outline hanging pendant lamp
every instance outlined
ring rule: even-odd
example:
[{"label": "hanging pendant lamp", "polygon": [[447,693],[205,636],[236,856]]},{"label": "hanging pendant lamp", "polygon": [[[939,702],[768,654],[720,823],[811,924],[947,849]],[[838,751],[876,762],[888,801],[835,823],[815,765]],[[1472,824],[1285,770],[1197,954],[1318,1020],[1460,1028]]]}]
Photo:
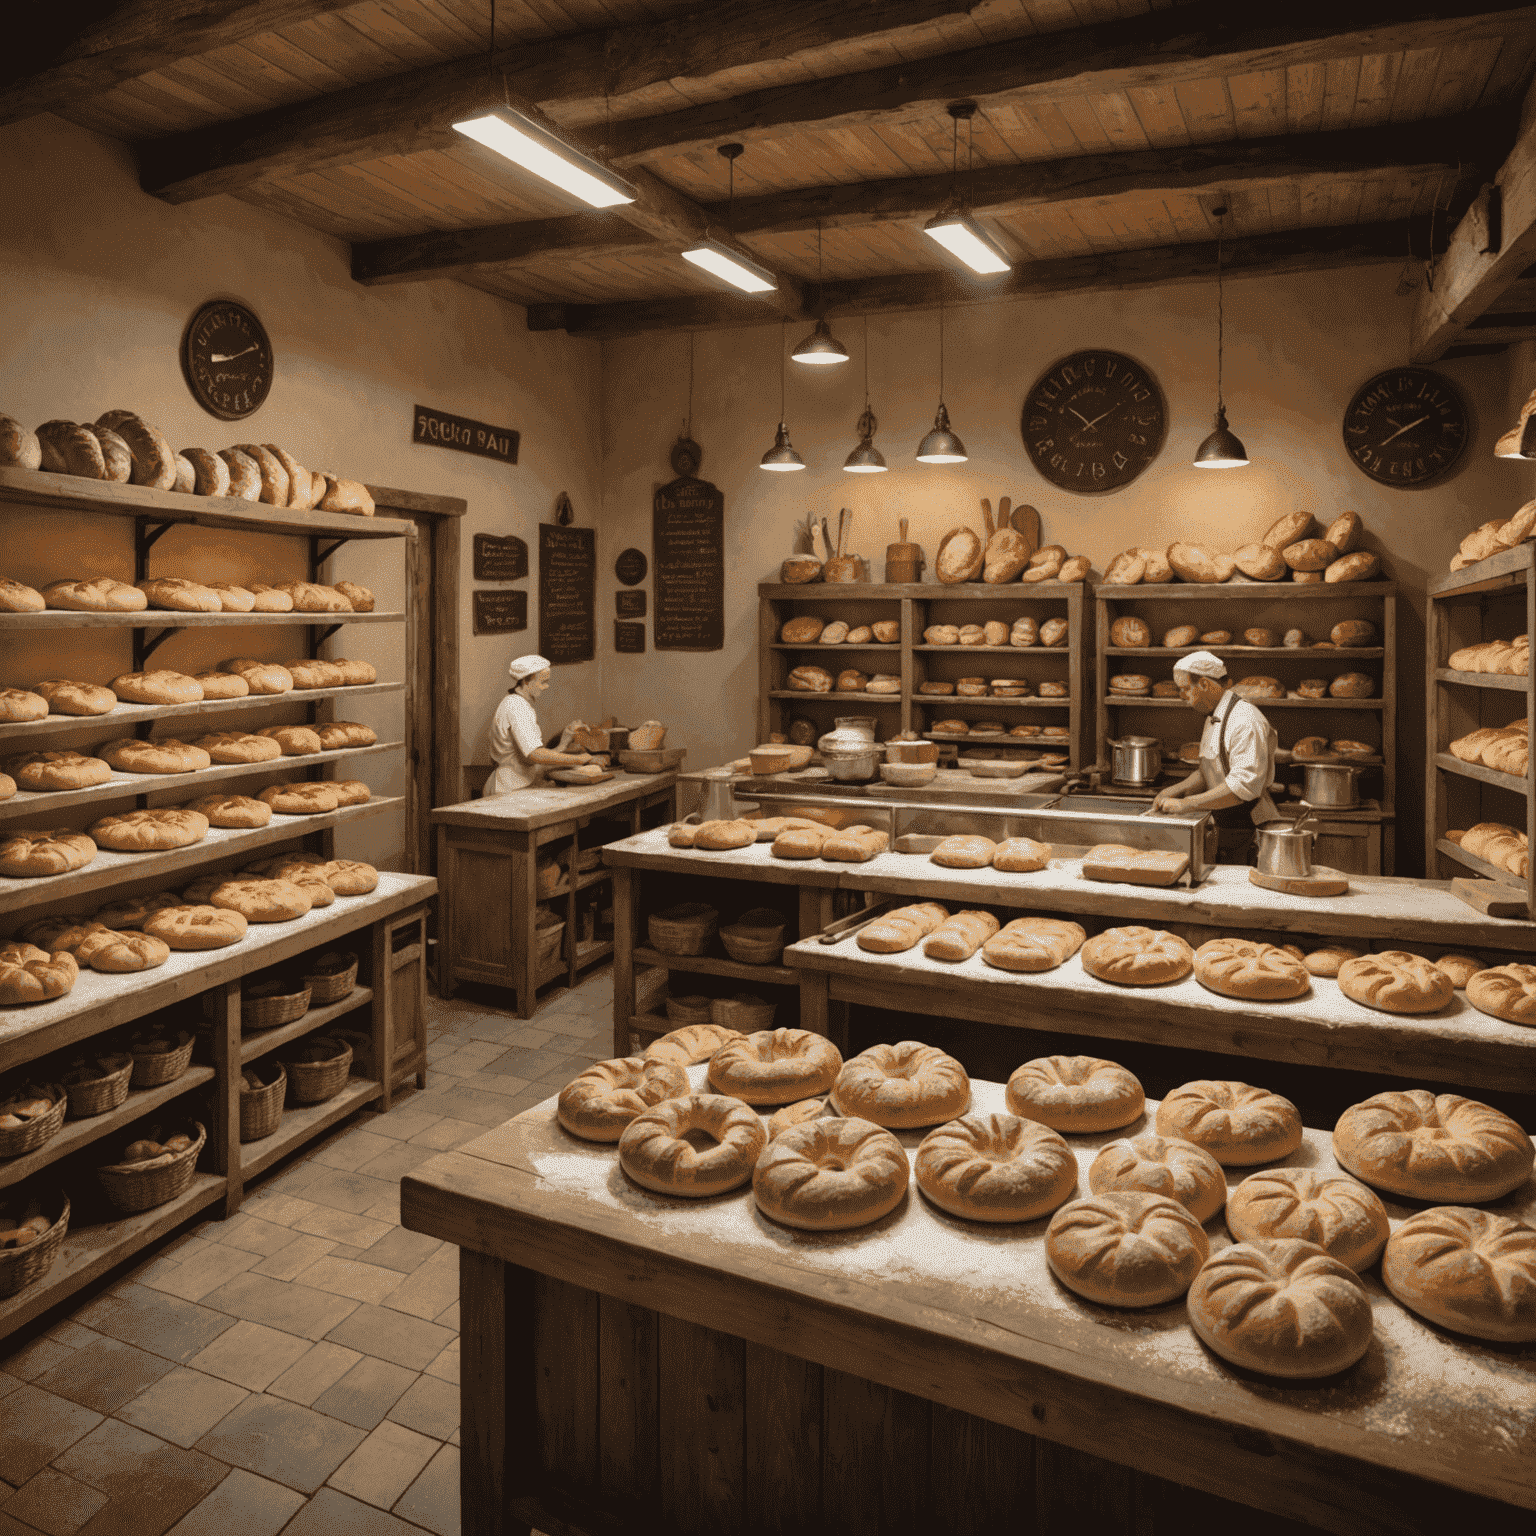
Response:
[{"label": "hanging pendant lamp", "polygon": [[784,472],[804,470],[806,466],[803,460],[790,443],[785,417],[785,370],[784,355],[787,338],[787,321],[781,323],[780,369],[781,377],[781,400],[780,417],[773,446],[762,457],[759,466],[766,470]]},{"label": "hanging pendant lamp", "polygon": [[[806,364],[827,366],[845,362],[850,360],[845,348],[833,337],[826,318],[818,318],[812,334],[798,344],[791,355],[794,361]],[[823,285],[822,236],[821,222],[818,218],[817,238],[818,273],[817,278],[817,305],[821,304]]]},{"label": "hanging pendant lamp", "polygon": [[[743,292],[755,293],[777,290],[777,279],[773,273],[733,246],[706,233],[705,237],[681,253],[685,260]],[[729,169],[727,232],[734,227],[734,162],[744,151],[742,143],[729,143],[717,147],[717,153],[727,161]]]},{"label": "hanging pendant lamp", "polygon": [[922,231],[979,275],[989,275],[1011,270],[1012,262],[982,228],[965,206],[958,187],[958,127],[961,120],[968,124],[968,175],[974,168],[974,150],[972,121],[977,104],[967,101],[951,103],[947,109],[954,122],[952,146],[952,185],[949,203],[923,226]]},{"label": "hanging pendant lamp", "polygon": [[1222,384],[1224,341],[1224,302],[1222,272],[1222,239],[1224,226],[1221,222],[1227,211],[1224,205],[1213,210],[1218,222],[1218,402],[1214,420],[1214,429],[1198,447],[1193,462],[1194,467],[1206,469],[1243,467],[1250,462],[1246,449],[1238,437],[1230,431],[1224,407]]},{"label": "hanging pendant lamp", "polygon": [[968,454],[962,442],[951,429],[946,406],[943,399],[944,389],[944,308],[941,288],[939,312],[939,369],[940,399],[932,430],[922,439],[916,454],[917,462],[934,464],[949,464],[967,462]]},{"label": "hanging pendant lamp", "polygon": [[864,318],[864,409],[856,428],[861,440],[845,461],[843,468],[845,472],[867,474],[888,472],[888,466],[882,454],[874,447],[873,438],[879,424],[870,409],[868,380],[869,356],[867,314]]}]

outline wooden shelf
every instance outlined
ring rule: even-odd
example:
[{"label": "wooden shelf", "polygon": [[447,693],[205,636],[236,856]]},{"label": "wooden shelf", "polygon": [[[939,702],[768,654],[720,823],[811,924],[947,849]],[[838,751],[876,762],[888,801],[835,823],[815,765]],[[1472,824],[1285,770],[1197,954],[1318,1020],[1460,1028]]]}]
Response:
[{"label": "wooden shelf", "polygon": [[0,821],[46,811],[62,811],[77,807],[99,808],[97,803],[167,790],[181,790],[259,774],[280,777],[309,778],[308,769],[352,758],[400,750],[405,743],[394,741],[246,764],[218,765],[201,770],[178,774],[127,773],[114,771],[108,782],[80,789],[57,791],[20,791],[0,805]]},{"label": "wooden shelf", "polygon": [[797,690],[770,690],[769,697],[805,701],[857,702],[867,704],[878,704],[900,707],[902,703],[901,692],[871,695],[863,692],[813,692]]},{"label": "wooden shelf", "polygon": [[80,716],[54,713],[38,721],[0,723],[0,740],[14,740],[18,750],[25,750],[31,737],[46,733],[58,733],[105,724],[114,727],[169,718],[220,714],[251,708],[286,704],[337,703],[364,696],[404,693],[404,683],[376,683],[372,684],[323,689],[296,689],[284,694],[252,694],[240,699],[211,700],[179,705],[144,705],[120,704],[107,714]]},{"label": "wooden shelf", "polygon": [[816,642],[798,643],[774,642],[770,648],[778,650],[801,652],[808,651],[826,655],[841,652],[865,651],[900,652],[900,640],[889,642],[847,643],[823,644]]},{"label": "wooden shelf", "polygon": [[1524,586],[1533,563],[1533,545],[1523,544],[1478,561],[1460,572],[1451,572],[1428,584],[1427,595],[1432,600],[1452,600],[1477,597],[1496,592]]},{"label": "wooden shelf", "polygon": [[[606,868],[599,868],[579,873],[575,887],[578,892],[611,879],[611,871]],[[542,902],[570,895],[570,887],[568,882],[547,894],[541,893],[537,899]]]},{"label": "wooden shelf", "polygon": [[1019,656],[1042,656],[1067,658],[1071,654],[1065,643],[1048,646],[1040,645],[1014,647],[1010,645],[999,646],[934,645],[925,643],[913,645],[912,651],[964,656],[974,654],[989,654]]},{"label": "wooden shelf", "polygon": [[[1379,710],[1384,708],[1386,701],[1380,698],[1366,699],[1286,699],[1260,699],[1248,700],[1264,712],[1276,707],[1285,708],[1364,710]],[[1109,693],[1102,701],[1108,705],[1172,708],[1195,712],[1180,699],[1156,698],[1145,696],[1125,696]]]},{"label": "wooden shelf", "polygon": [[1528,693],[1531,681],[1525,675],[1515,675],[1475,673],[1446,668],[1436,668],[1433,674],[1436,681],[1474,687]]},{"label": "wooden shelf", "polygon": [[1025,599],[1062,598],[1085,593],[1085,583],[1044,582],[1027,584],[1017,582],[1000,584],[968,583],[946,584],[935,581],[914,583],[760,583],[759,596],[770,599],[817,601],[859,600],[990,601]]},{"label": "wooden shelf", "polygon": [[1238,579],[1222,583],[1192,583],[1180,582],[1127,585],[1100,583],[1093,587],[1093,595],[1112,601],[1162,601],[1251,599],[1267,593],[1282,600],[1316,601],[1322,599],[1358,597],[1387,597],[1395,594],[1395,583],[1388,581],[1301,583],[1283,580],[1271,582]]},{"label": "wooden shelf", "polygon": [[1204,650],[1221,657],[1286,659],[1300,661],[1309,659],[1313,662],[1362,659],[1383,659],[1386,651],[1380,647],[1336,648],[1320,650],[1309,647],[1254,647],[1238,645],[1204,646],[1197,645],[1183,647],[1146,647],[1140,648],[1106,647],[1105,655],[1135,657],[1177,657]]},{"label": "wooden shelf", "polygon": [[977,696],[937,695],[913,693],[913,705],[923,705],[935,708],[946,709],[955,706],[984,706],[1002,709],[1019,708],[1071,708],[1071,698],[1041,698],[1037,696],[1018,698],[1002,698],[991,696]]},{"label": "wooden shelf", "polygon": [[278,1128],[268,1137],[241,1145],[241,1164],[244,1178],[248,1181],[331,1125],[342,1119],[381,1094],[381,1084],[372,1080],[351,1078],[339,1094],[321,1104],[285,1107]]},{"label": "wooden shelf", "polygon": [[373,996],[372,988],[355,987],[349,995],[336,1003],[309,1009],[301,1018],[283,1026],[246,1033],[242,1037],[240,1059],[242,1066],[272,1052],[291,1041],[299,1038],[370,1002]]},{"label": "wooden shelf", "polygon": [[595,940],[578,943],[576,948],[575,961],[578,970],[611,956],[614,951],[613,940]]},{"label": "wooden shelf", "polygon": [[33,906],[99,890],[131,880],[167,876],[172,885],[179,883],[175,876],[195,875],[203,865],[320,830],[367,818],[401,806],[403,797],[375,798],[364,804],[307,816],[275,816],[266,827],[255,829],[211,829],[201,842],[178,849],[137,853],[99,852],[89,865],[65,874],[35,878],[0,878],[0,914],[25,910]]},{"label": "wooden shelf", "polygon": [[724,957],[668,955],[645,946],[637,946],[634,952],[634,963],[658,966],[671,971],[716,975],[751,981],[755,980],[777,985],[798,986],[798,974],[784,966],[744,964]]},{"label": "wooden shelf", "polygon": [[1517,795],[1528,795],[1530,791],[1530,781],[1477,764],[1465,762],[1448,753],[1442,752],[1436,754],[1432,762],[1438,768],[1505,789]]},{"label": "wooden shelf", "polygon": [[0,1189],[12,1185],[76,1150],[118,1130],[169,1101],[211,1081],[215,1075],[213,1067],[192,1065],[173,1082],[155,1088],[131,1090],[124,1102],[114,1110],[89,1118],[67,1120],[58,1133],[33,1152],[0,1162]]},{"label": "wooden shelf", "polygon": [[193,613],[149,609],[125,613],[82,612],[61,610],[25,613],[0,613],[0,631],[99,628],[179,629],[191,627],[329,627],[335,624],[402,624],[406,615],[397,612],[291,613]]},{"label": "wooden shelf", "polygon": [[1449,839],[1441,838],[1436,841],[1437,850],[1480,876],[1511,887],[1523,896],[1528,892],[1528,881],[1467,851]]}]

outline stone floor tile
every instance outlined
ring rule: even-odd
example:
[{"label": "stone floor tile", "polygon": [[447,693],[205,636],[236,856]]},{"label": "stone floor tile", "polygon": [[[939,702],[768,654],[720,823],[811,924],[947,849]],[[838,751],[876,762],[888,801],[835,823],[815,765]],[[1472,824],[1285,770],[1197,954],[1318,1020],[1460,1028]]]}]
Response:
[{"label": "stone floor tile", "polygon": [[320,1170],[306,1160],[301,1159],[291,1163],[278,1173],[272,1176],[271,1187],[276,1193],[294,1196],[303,1196],[309,1184],[313,1182]]},{"label": "stone floor tile", "polygon": [[[249,1395],[243,1386],[185,1367],[178,1367],[118,1410],[116,1417],[173,1444],[188,1449]],[[245,1325],[239,1325],[223,1338],[229,1338]]]},{"label": "stone floor tile", "polygon": [[18,1390],[23,1384],[20,1380],[0,1371],[0,1399]]},{"label": "stone floor tile", "polygon": [[471,1077],[461,1080],[460,1087],[467,1090],[495,1095],[504,1098],[508,1098],[520,1092],[528,1086],[528,1080],[520,1077],[504,1074],[478,1073]]},{"label": "stone floor tile", "polygon": [[430,1071],[440,1078],[461,1079],[477,1070],[480,1064],[477,1060],[465,1059],[457,1049],[442,1055],[430,1064]]},{"label": "stone floor tile", "polygon": [[340,1260],[356,1262],[361,1261],[366,1250],[362,1247],[343,1244],[337,1244],[332,1247],[330,1256]]},{"label": "stone floor tile", "polygon": [[509,1046],[532,1050],[542,1047],[554,1037],[554,1033],[549,1030],[530,1025],[526,1025],[513,1031],[508,1037],[507,1042]]},{"label": "stone floor tile", "polygon": [[423,1375],[418,1378],[388,1411],[387,1417],[392,1421],[441,1441],[446,1441],[460,1424],[460,1395],[458,1387],[440,1379]]},{"label": "stone floor tile", "polygon": [[448,1443],[453,1446],[457,1447],[461,1446],[461,1436],[462,1432],[461,1427],[455,1429]]},{"label": "stone floor tile", "polygon": [[297,1362],[271,1383],[267,1390],[268,1394],[311,1407],[317,1398],[365,1357],[357,1351],[326,1341],[313,1344]]},{"label": "stone floor tile", "polygon": [[459,1300],[455,1300],[451,1306],[432,1320],[443,1326],[457,1331],[461,1328]]},{"label": "stone floor tile", "polygon": [[488,1065],[486,1071],[519,1077],[526,1081],[537,1079],[560,1064],[566,1054],[563,1041],[553,1041],[547,1048],[533,1050],[511,1049]]},{"label": "stone floor tile", "polygon": [[392,1109],[388,1114],[368,1117],[367,1131],[390,1139],[402,1141],[412,1139],[428,1131],[441,1117],[412,1107]]},{"label": "stone floor tile", "polygon": [[293,1240],[293,1233],[289,1227],[275,1220],[243,1211],[232,1220],[224,1222],[210,1222],[206,1229],[211,1239],[218,1243],[253,1253],[259,1257],[269,1257]]},{"label": "stone floor tile", "polygon": [[420,1530],[385,1512],[327,1487],[318,1492],[285,1529],[284,1536],[420,1536]]},{"label": "stone floor tile", "polygon": [[55,1461],[56,1469],[107,1494],[110,1501],[80,1528],[94,1536],[159,1536],[193,1507],[227,1475],[227,1467],[197,1452],[173,1446],[130,1425],[109,1418]]},{"label": "stone floor tile", "polygon": [[316,1491],[366,1437],[362,1431],[297,1404],[258,1393],[249,1398],[199,1442],[198,1449],[220,1461],[242,1468],[308,1494]]},{"label": "stone floor tile", "polygon": [[189,1362],[190,1368],[255,1392],[260,1392],[307,1353],[304,1340],[287,1331],[242,1320]]},{"label": "stone floor tile", "polygon": [[284,1194],[270,1187],[263,1187],[246,1199],[242,1207],[242,1214],[250,1213],[277,1225],[293,1228],[298,1220],[314,1208],[311,1203],[295,1196]]},{"label": "stone floor tile", "polygon": [[47,1337],[69,1348],[81,1348],[93,1342],[100,1336],[93,1331],[80,1325],[72,1320],[66,1319],[47,1330]]},{"label": "stone floor tile", "polygon": [[95,1429],[102,1421],[102,1416],[77,1404],[25,1384],[0,1400],[0,1477],[15,1487],[21,1486],[64,1451]]},{"label": "stone floor tile", "polygon": [[236,1467],[210,1494],[172,1529],[169,1536],[276,1536],[306,1501],[301,1493]]},{"label": "stone floor tile", "polygon": [[72,1352],[68,1358],[36,1378],[34,1385],[104,1415],[113,1413],[124,1403],[159,1380],[174,1368],[170,1362],[115,1339],[103,1336],[85,1348]]},{"label": "stone floor tile", "polygon": [[398,1226],[401,1221],[401,1200],[399,1187],[395,1184],[388,1195],[382,1197],[365,1213],[368,1217],[386,1222],[392,1226]]},{"label": "stone floor tile", "polygon": [[389,1411],[419,1379],[417,1373],[389,1362],[365,1356],[312,1404],[316,1410],[359,1428],[370,1431],[383,1421]]},{"label": "stone floor tile", "polygon": [[296,1225],[296,1231],[357,1247],[366,1247],[382,1238],[390,1229],[391,1223],[364,1216],[318,1206]]},{"label": "stone floor tile", "polygon": [[372,1305],[362,1304],[326,1336],[329,1340],[419,1372],[431,1364],[448,1344],[456,1342],[456,1336],[433,1323]]},{"label": "stone floor tile", "polygon": [[240,1275],[209,1295],[207,1303],[223,1312],[312,1340],[321,1339],[347,1317],[357,1304],[350,1300],[292,1282],[285,1283],[263,1276],[246,1273]]},{"label": "stone floor tile", "polygon": [[456,1387],[460,1384],[460,1354],[457,1337],[453,1343],[444,1349],[425,1369],[424,1374],[430,1377],[448,1382]]},{"label": "stone floor tile", "polygon": [[459,1038],[467,1038],[473,1041],[495,1044],[499,1048],[504,1048],[510,1035],[517,1030],[520,1020],[502,1015],[487,1015],[456,1031]]},{"label": "stone floor tile", "polygon": [[485,1128],[472,1122],[440,1117],[433,1125],[411,1137],[411,1144],[430,1148],[437,1151],[453,1149],[482,1134]]},{"label": "stone floor tile", "polygon": [[380,1136],[368,1130],[354,1129],[341,1136],[334,1138],[313,1153],[313,1162],[346,1172],[353,1171],[397,1144],[389,1138]]},{"label": "stone floor tile", "polygon": [[[295,1278],[297,1283],[360,1302],[383,1303],[402,1282],[402,1275],[395,1271],[368,1264],[337,1258],[332,1255],[320,1259]],[[408,1307],[401,1310],[415,1310]]]},{"label": "stone floor tile", "polygon": [[444,1246],[441,1240],[424,1234],[397,1227],[363,1252],[364,1262],[405,1273],[415,1270]]},{"label": "stone floor tile", "polygon": [[541,1017],[541,1021],[555,1036],[564,1038],[551,1041],[545,1049],[552,1050],[557,1048],[568,1049],[570,1039],[582,1039],[592,1032],[592,1014],[585,1009],[558,1010],[546,1020]]},{"label": "stone floor tile", "polygon": [[18,1380],[32,1381],[54,1367],[68,1360],[73,1352],[72,1348],[45,1335],[20,1346],[0,1362],[0,1368]]},{"label": "stone floor tile", "polygon": [[439,1536],[460,1536],[460,1452],[456,1446],[444,1446],[437,1451],[432,1460],[392,1508],[398,1516]]},{"label": "stone floor tile", "polygon": [[197,1248],[183,1250],[168,1268],[139,1276],[139,1282],[150,1288],[187,1301],[200,1301],[223,1284],[256,1265],[262,1257],[260,1253],[218,1243],[208,1243]]},{"label": "stone floor tile", "polygon": [[386,1308],[431,1321],[453,1304],[459,1293],[459,1265],[457,1248],[446,1246],[401,1282],[383,1301]]},{"label": "stone floor tile", "polygon": [[98,1490],[46,1467],[0,1505],[6,1515],[50,1536],[70,1536],[107,1502],[107,1496]]},{"label": "stone floor tile", "polygon": [[493,1060],[501,1054],[504,1048],[498,1043],[472,1039],[462,1044],[456,1054],[467,1061],[483,1062]]},{"label": "stone floor tile", "polygon": [[74,1314],[76,1322],[177,1363],[184,1363],[233,1325],[234,1319],[202,1305],[158,1292],[151,1288],[130,1283],[114,1287]]},{"label": "stone floor tile", "polygon": [[331,1474],[328,1483],[342,1492],[386,1511],[399,1499],[440,1448],[437,1442],[397,1424],[384,1422],[374,1429],[345,1462]]},{"label": "stone floor tile", "polygon": [[507,1100],[500,1097],[460,1086],[449,1090],[445,1095],[446,1108],[445,1113],[461,1120],[466,1120],[486,1128],[502,1124],[508,1116]]},{"label": "stone floor tile", "polygon": [[320,1170],[316,1178],[306,1191],[306,1197],[319,1205],[351,1214],[361,1214],[389,1191],[385,1181],[367,1178],[358,1174],[328,1168]]},{"label": "stone floor tile", "polygon": [[411,1143],[389,1143],[385,1151],[360,1167],[357,1171],[367,1177],[395,1181],[436,1155],[435,1149]]},{"label": "stone floor tile", "polygon": [[272,1255],[256,1264],[250,1272],[279,1280],[291,1280],[317,1260],[334,1250],[336,1244],[325,1238],[307,1235],[297,1235],[288,1230],[289,1241]]}]

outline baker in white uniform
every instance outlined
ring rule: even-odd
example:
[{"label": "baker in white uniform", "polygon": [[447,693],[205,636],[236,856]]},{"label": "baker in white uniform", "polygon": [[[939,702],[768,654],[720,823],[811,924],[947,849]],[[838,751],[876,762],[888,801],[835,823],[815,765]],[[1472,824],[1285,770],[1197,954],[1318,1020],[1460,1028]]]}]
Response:
[{"label": "baker in white uniform", "polygon": [[513,685],[496,710],[490,730],[490,752],[496,767],[484,790],[485,797],[503,795],[544,782],[544,767],[576,766],[592,760],[589,752],[561,752],[544,746],[533,702],[550,686],[550,662],[540,655],[531,653],[511,661],[508,671]]},{"label": "baker in white uniform", "polygon": [[1274,777],[1277,734],[1257,706],[1233,693],[1224,661],[1210,652],[1200,650],[1177,661],[1173,677],[1184,703],[1206,715],[1196,772],[1154,797],[1154,812],[1211,812],[1218,826],[1220,863],[1249,863],[1256,826],[1281,819],[1268,792]]}]

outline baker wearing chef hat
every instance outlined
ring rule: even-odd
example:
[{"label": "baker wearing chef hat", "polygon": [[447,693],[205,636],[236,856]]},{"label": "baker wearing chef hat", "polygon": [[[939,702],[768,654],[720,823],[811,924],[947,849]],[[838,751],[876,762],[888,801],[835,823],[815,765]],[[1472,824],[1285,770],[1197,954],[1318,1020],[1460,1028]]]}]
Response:
[{"label": "baker wearing chef hat", "polygon": [[497,708],[490,729],[490,752],[496,767],[484,790],[486,796],[503,795],[544,782],[544,767],[578,766],[591,760],[590,752],[560,752],[544,746],[534,702],[550,685],[550,661],[534,652],[511,661],[508,671],[512,686]]},{"label": "baker wearing chef hat", "polygon": [[1153,812],[1211,812],[1218,827],[1219,863],[1250,863],[1255,827],[1280,819],[1268,792],[1274,778],[1277,735],[1261,710],[1232,691],[1224,660],[1203,649],[1180,659],[1175,665],[1174,680],[1185,704],[1207,716],[1202,735],[1196,772],[1154,797]]}]

